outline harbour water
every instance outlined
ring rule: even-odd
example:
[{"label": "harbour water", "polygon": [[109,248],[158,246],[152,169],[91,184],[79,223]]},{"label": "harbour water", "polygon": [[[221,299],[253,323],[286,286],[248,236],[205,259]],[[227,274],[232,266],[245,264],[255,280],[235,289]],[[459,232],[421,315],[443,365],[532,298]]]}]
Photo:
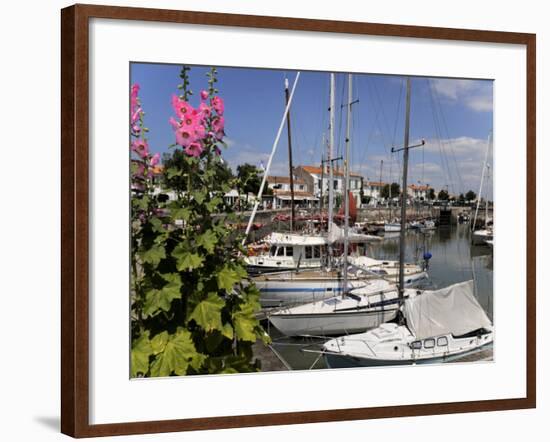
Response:
[{"label": "harbour water", "polygon": [[[413,230],[406,231],[406,262],[421,262],[425,253],[429,252],[432,256],[429,261],[428,268],[432,288],[441,288],[455,283],[475,279],[475,295],[491,320],[493,319],[493,268],[492,249],[487,246],[471,246],[469,228],[467,224],[439,227],[433,231],[424,233]],[[315,351],[320,350],[323,339],[307,338],[290,338],[283,336],[272,326],[265,324],[273,341],[272,347],[277,357],[282,358],[287,366],[294,370],[321,369],[326,368],[324,361]],[[399,233],[384,236],[384,240],[370,246],[369,256],[379,259],[397,260],[399,253]],[[482,352],[479,358],[484,360],[491,359],[493,350]]]}]

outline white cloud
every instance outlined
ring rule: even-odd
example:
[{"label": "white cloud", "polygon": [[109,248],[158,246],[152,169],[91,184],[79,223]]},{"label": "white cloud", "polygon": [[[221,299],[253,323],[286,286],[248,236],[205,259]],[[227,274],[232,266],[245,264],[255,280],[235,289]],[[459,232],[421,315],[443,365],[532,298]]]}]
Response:
[{"label": "white cloud", "polygon": [[477,112],[490,112],[493,108],[493,104],[492,83],[488,81],[462,80],[452,79],[432,79],[431,83],[434,90],[440,96],[454,102],[459,102]]}]

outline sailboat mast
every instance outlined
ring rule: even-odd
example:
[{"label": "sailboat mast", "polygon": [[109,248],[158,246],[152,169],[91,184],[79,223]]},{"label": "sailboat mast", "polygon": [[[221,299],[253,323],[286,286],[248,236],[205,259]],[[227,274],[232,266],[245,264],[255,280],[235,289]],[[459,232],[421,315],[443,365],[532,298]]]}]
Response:
[{"label": "sailboat mast", "polygon": [[343,283],[343,290],[342,292],[344,295],[347,289],[348,277],[348,253],[349,243],[348,239],[349,229],[349,185],[350,173],[349,168],[350,146],[351,109],[352,105],[352,75],[348,73],[348,93],[347,116],[345,147],[346,147],[344,166],[345,170],[345,177],[343,189],[344,191],[344,254]]},{"label": "sailboat mast", "polygon": [[381,218],[380,213],[381,207],[380,202],[382,198],[382,188],[383,190],[382,181],[382,176],[383,164],[383,160],[381,160],[380,163],[380,170],[379,189],[379,193],[377,205],[378,205],[378,218]]},{"label": "sailboat mast", "polygon": [[473,223],[471,229],[473,232],[476,228],[477,219],[481,198],[482,193],[486,167],[487,166],[489,151],[491,144],[492,131],[490,131],[487,140],[487,145],[484,164],[482,170],[482,176],[481,176],[479,192],[477,196],[477,201],[476,206]]},{"label": "sailboat mast", "polygon": [[333,168],[332,161],[334,154],[334,133],[335,111],[335,73],[330,73],[330,106],[329,143],[329,152],[327,161],[329,165],[329,190],[328,213],[328,230],[330,233],[333,220],[333,181]]},{"label": "sailboat mast", "polygon": [[410,77],[407,77],[406,90],[405,131],[404,129],[403,166],[402,191],[401,204],[401,217],[400,240],[399,267],[399,298],[403,300],[404,294],[404,271],[405,249],[406,216],[407,190],[408,156],[409,158],[409,139],[410,117],[410,106],[411,84]]},{"label": "sailboat mast", "polygon": [[[294,229],[295,214],[294,193],[293,165],[292,156],[291,130],[290,107],[288,107],[288,111],[286,116],[287,124],[288,148],[289,172],[290,187],[291,205],[290,231],[292,232]],[[289,83],[287,78],[285,78],[285,100],[286,106],[289,106]]]}]

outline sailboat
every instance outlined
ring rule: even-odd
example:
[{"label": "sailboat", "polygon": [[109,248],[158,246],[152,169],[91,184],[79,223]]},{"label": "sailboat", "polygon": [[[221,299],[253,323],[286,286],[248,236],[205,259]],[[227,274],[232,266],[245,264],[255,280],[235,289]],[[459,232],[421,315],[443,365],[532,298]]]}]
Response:
[{"label": "sailboat", "polygon": [[[437,290],[427,290],[411,293],[404,288],[404,266],[403,259],[405,250],[404,235],[405,211],[405,198],[403,194],[401,206],[401,221],[402,225],[400,247],[399,297],[398,301],[402,315],[399,321],[392,323],[383,323],[371,330],[332,339],[324,343],[321,352],[328,367],[336,368],[357,367],[383,365],[398,365],[424,363],[453,360],[491,345],[493,341],[493,325],[475,297],[473,281],[468,281]],[[410,78],[407,78],[407,96],[404,145],[403,178],[403,188],[406,188],[409,149],[417,146],[409,146]]]},{"label": "sailboat", "polygon": [[[292,336],[301,335],[332,335],[342,333],[347,333],[374,327],[395,317],[399,306],[399,294],[394,282],[389,281],[381,277],[380,272],[388,273],[379,266],[389,267],[389,262],[378,262],[375,267],[371,263],[364,267],[354,267],[348,256],[348,219],[349,195],[346,193],[344,227],[343,284],[339,295],[299,306],[286,308],[270,313],[268,317],[271,323],[284,334]],[[350,270],[355,268],[370,269],[377,279],[365,282],[361,288],[349,291]],[[348,108],[346,146],[346,188],[349,177],[349,166],[350,118],[352,98],[352,75],[348,76]],[[417,275],[423,278],[427,278],[426,273],[419,271]]]},{"label": "sailboat", "polygon": [[387,323],[367,332],[332,339],[323,344],[323,355],[327,365],[332,368],[362,367],[386,365],[405,365],[452,361],[493,346],[493,326],[487,315],[475,297],[473,291],[473,281],[469,280],[436,291],[425,291],[419,296],[410,296],[405,300],[402,310],[406,324]]},{"label": "sailboat", "polygon": [[488,155],[491,144],[491,135],[490,133],[487,142],[487,147],[480,185],[477,204],[472,227],[472,245],[486,245],[488,241],[493,241],[493,227],[488,215],[489,210],[488,207],[489,203],[488,192],[486,192],[485,203],[485,211],[484,228],[476,230],[476,224],[483,187],[484,177],[487,181],[487,186],[489,183],[489,174],[490,168],[488,162]]}]

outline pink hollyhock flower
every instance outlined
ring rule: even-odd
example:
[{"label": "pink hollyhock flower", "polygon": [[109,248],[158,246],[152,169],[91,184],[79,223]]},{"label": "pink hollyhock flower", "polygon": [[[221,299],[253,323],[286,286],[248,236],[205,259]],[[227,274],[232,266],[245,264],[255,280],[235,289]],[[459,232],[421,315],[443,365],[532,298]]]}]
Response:
[{"label": "pink hollyhock flower", "polygon": [[132,110],[137,105],[138,99],[138,95],[140,87],[139,84],[135,83],[131,86],[131,102]]},{"label": "pink hollyhock flower", "polygon": [[198,139],[202,139],[204,138],[206,133],[206,129],[204,125],[200,124],[195,124],[197,125],[193,126],[195,137]]},{"label": "pink hollyhock flower", "polygon": [[131,123],[134,124],[138,121],[142,113],[142,109],[141,107],[137,109],[136,109],[132,115],[131,116]]},{"label": "pink hollyhock flower", "polygon": [[141,128],[137,125],[135,123],[132,127],[133,132],[137,134],[139,134],[141,132]]},{"label": "pink hollyhock flower", "polygon": [[184,100],[175,95],[173,95],[172,100],[172,105],[175,112],[178,117],[178,118],[183,119],[186,115],[191,113],[193,109],[193,107],[188,103]]},{"label": "pink hollyhock flower", "polygon": [[150,161],[150,165],[153,167],[160,163],[160,153],[155,153],[151,159]]},{"label": "pink hollyhock flower", "polygon": [[203,89],[200,93],[200,96],[202,100],[206,100],[207,99],[209,94],[208,95],[208,91],[204,90]]},{"label": "pink hollyhock flower", "polygon": [[198,142],[192,142],[194,143],[190,143],[185,149],[185,152],[190,156],[195,157],[199,157],[203,151],[204,150],[202,145]]},{"label": "pink hollyhock flower", "polygon": [[174,131],[175,131],[180,128],[180,124],[172,117],[170,117],[169,122],[169,123],[172,127]]},{"label": "pink hollyhock flower", "polygon": [[222,98],[218,96],[216,96],[211,99],[211,104],[214,109],[219,115],[223,115],[224,111],[224,102]]},{"label": "pink hollyhock flower", "polygon": [[193,127],[186,126],[182,126],[177,129],[175,133],[176,135],[176,143],[183,147],[187,147],[196,140],[195,131]]},{"label": "pink hollyhock flower", "polygon": [[202,119],[206,119],[210,117],[211,115],[211,109],[207,104],[203,103],[202,102],[199,106],[199,111],[202,117]]},{"label": "pink hollyhock flower", "polygon": [[131,145],[131,149],[142,158],[146,158],[149,153],[148,147],[148,143],[144,140],[134,140]]},{"label": "pink hollyhock flower", "polygon": [[218,140],[221,140],[225,134],[224,131],[224,117],[215,117],[212,121],[212,128],[214,133],[214,137]]},{"label": "pink hollyhock flower", "polygon": [[221,155],[221,149],[219,147],[215,146],[214,150],[217,155]]}]

